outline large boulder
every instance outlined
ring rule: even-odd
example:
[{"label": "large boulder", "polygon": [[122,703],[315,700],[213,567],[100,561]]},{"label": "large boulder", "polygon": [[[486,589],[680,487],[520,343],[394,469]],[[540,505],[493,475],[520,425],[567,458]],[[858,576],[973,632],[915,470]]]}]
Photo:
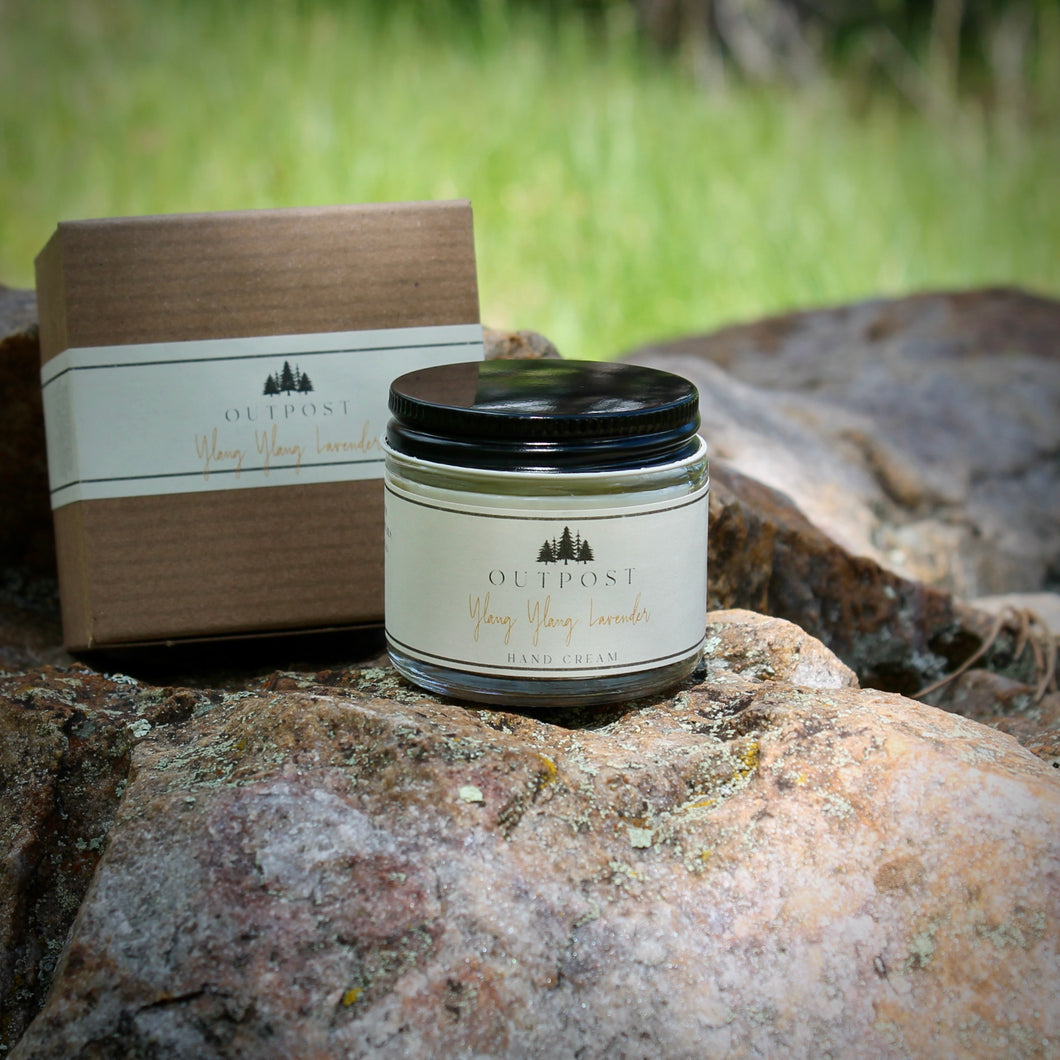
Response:
[{"label": "large boulder", "polygon": [[628,360],[681,372],[700,386],[704,433],[715,457],[790,497],[809,520],[847,552],[869,558],[903,576],[971,600],[987,595],[1060,589],[1060,302],[1001,289],[871,301],[830,309],[795,313],[649,347],[626,356]]},{"label": "large boulder", "polygon": [[[821,638],[858,672],[863,684],[910,694],[934,683],[986,647],[977,665],[1020,686],[1019,697],[994,683],[993,713],[1022,709],[1055,721],[1060,702],[1041,704],[1056,688],[1048,661],[1060,612],[1060,302],[1014,290],[994,289],[952,294],[928,294],[790,314],[648,347],[627,355],[627,360],[682,373],[700,387],[704,436],[711,442],[714,491],[710,549],[713,605],[744,606],[790,619]],[[959,709],[968,698],[955,681],[936,692],[935,701]]]},{"label": "large boulder", "polygon": [[[698,379],[713,448],[707,661],[699,673],[666,694],[597,711],[524,714],[468,708],[417,692],[390,669],[377,631],[301,640],[183,646],[74,660],[61,649],[43,449],[32,295],[0,290],[0,377],[9,409],[0,441],[0,863],[0,1047],[20,1058],[379,1056],[1050,1055],[1060,1047],[1056,918],[1060,901],[1060,698],[1055,691],[1055,643],[1025,608],[1027,585],[1050,594],[1050,498],[1019,497],[1018,547],[985,515],[982,529],[1007,558],[986,602],[946,578],[986,562],[972,550],[938,579],[921,562],[930,545],[896,554],[878,526],[951,519],[954,541],[992,504],[985,457],[967,474],[968,498],[943,509],[908,482],[937,480],[926,455],[834,379],[817,387],[828,400],[812,412],[809,383],[791,394],[751,376],[790,359],[800,364],[837,329],[825,370],[839,372],[852,329],[887,343],[910,388],[930,375],[909,351],[953,319],[979,336],[939,361],[997,357],[1002,332],[1039,386],[1016,395],[1043,446],[1052,435],[1030,412],[1056,399],[1048,361],[1055,305],[1011,293],[872,304],[722,333],[716,345],[644,354]],[[790,413],[802,425],[821,478],[769,475],[742,423],[720,417],[723,393],[754,406],[760,394],[761,444],[780,468],[792,466]],[[532,333],[487,333],[491,356],[555,356],[555,349]],[[836,461],[845,450],[829,425],[857,421],[866,463]],[[997,394],[983,405],[1004,437],[1026,434]],[[935,698],[962,717],[899,696],[947,676]],[[1047,459],[1016,485],[1052,485]],[[1032,577],[1012,576],[1025,544]],[[869,491],[840,503],[855,478]]]},{"label": "large boulder", "polygon": [[[20,839],[5,835],[3,895],[9,953],[59,957],[46,1003],[12,1050],[12,1058],[475,1056],[507,1057],[1046,1056],[1059,1047],[1060,781],[1051,768],[996,730],[900,697],[855,687],[854,675],[819,643],[788,623],[740,611],[710,616],[707,666],[672,694],[604,710],[529,715],[467,708],[415,692],[386,667],[279,673],[234,693],[157,688],[80,671],[0,677],[0,722],[16,786],[0,786],[4,820],[22,819]],[[34,882],[32,858],[61,840],[68,859],[92,868],[66,940],[54,918],[50,940],[30,936],[75,884],[73,866]]]}]

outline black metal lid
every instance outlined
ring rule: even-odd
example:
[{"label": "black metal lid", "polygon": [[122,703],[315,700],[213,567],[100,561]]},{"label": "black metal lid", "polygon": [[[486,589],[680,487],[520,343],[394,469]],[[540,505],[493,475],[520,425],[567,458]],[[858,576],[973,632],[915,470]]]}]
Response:
[{"label": "black metal lid", "polygon": [[544,359],[471,362],[432,367],[406,374],[391,383],[389,407],[393,416],[386,431],[387,444],[398,453],[444,464],[500,470],[579,471],[610,470],[665,463],[691,455],[698,449],[698,394],[693,384],[680,376],[647,367],[601,362]]}]

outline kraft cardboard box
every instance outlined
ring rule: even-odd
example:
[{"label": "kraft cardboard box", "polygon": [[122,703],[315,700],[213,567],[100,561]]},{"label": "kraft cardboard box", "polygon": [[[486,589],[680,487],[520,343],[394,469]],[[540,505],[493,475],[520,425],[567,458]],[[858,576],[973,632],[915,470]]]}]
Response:
[{"label": "kraft cardboard box", "polygon": [[382,434],[390,379],[417,367],[482,357],[471,209],[466,201],[331,207],[62,222],[36,261],[46,427],[65,643],[71,650],[367,625],[382,622]]}]

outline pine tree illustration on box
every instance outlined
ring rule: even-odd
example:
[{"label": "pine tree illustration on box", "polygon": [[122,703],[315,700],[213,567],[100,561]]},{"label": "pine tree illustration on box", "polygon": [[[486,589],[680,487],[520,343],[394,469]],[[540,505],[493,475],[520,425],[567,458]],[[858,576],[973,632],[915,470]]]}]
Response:
[{"label": "pine tree illustration on box", "polygon": [[292,371],[289,361],[285,361],[281,371],[273,373],[266,378],[263,391],[264,396],[274,396],[281,393],[288,394],[293,392],[306,393],[312,392],[314,388],[308,374],[301,372],[297,364]]},{"label": "pine tree illustration on box", "polygon": [[595,558],[588,539],[582,539],[579,532],[572,537],[569,527],[565,526],[559,539],[546,540],[541,546],[536,562],[543,563],[563,562],[566,566],[570,561],[581,563],[592,562]]}]

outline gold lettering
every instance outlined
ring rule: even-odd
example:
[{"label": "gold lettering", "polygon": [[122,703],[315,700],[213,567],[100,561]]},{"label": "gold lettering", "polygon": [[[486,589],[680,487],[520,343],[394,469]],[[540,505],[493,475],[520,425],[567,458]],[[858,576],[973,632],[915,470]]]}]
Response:
[{"label": "gold lettering", "polygon": [[369,453],[379,448],[379,440],[377,436],[370,432],[370,421],[365,420],[362,429],[361,437],[356,441],[348,440],[334,440],[322,439],[319,425],[316,426],[316,454],[340,454],[352,452]]},{"label": "gold lettering", "polygon": [[198,457],[203,461],[203,476],[205,480],[209,479],[212,464],[226,461],[235,463],[235,475],[239,478],[245,457],[245,451],[241,449],[219,449],[217,442],[217,428],[215,427],[210,435],[197,435],[195,444]]},{"label": "gold lettering", "polygon": [[469,617],[474,624],[473,639],[478,643],[482,625],[499,625],[505,628],[504,644],[509,644],[512,632],[517,620],[511,615],[501,614],[490,611],[490,592],[483,597],[469,595]]},{"label": "gold lettering", "polygon": [[569,646],[572,640],[573,632],[579,621],[570,616],[558,617],[551,615],[551,595],[545,597],[543,608],[540,600],[535,600],[532,604],[527,601],[527,612],[529,621],[534,630],[532,643],[537,647],[542,629],[547,630],[557,628],[566,630],[565,644]]},{"label": "gold lettering", "polygon": [[295,470],[300,469],[304,453],[304,447],[300,445],[281,445],[278,440],[278,425],[274,424],[270,431],[255,431],[255,436],[257,451],[262,455],[264,462],[264,470],[267,475],[273,457],[295,457]]},{"label": "gold lettering", "polygon": [[594,601],[590,597],[590,605],[589,626],[600,626],[637,625],[650,622],[650,613],[647,608],[641,607],[641,595],[639,592],[629,612],[596,615],[594,611]]}]

